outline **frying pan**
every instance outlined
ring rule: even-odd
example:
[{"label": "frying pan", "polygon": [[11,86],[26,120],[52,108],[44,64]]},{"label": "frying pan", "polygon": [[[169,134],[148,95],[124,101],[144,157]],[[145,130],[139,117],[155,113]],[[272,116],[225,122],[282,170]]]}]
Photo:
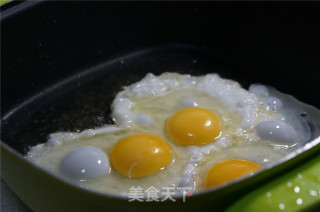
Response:
[{"label": "frying pan", "polygon": [[300,100],[319,108],[319,98],[316,94],[318,81],[315,77],[320,66],[319,53],[320,45],[319,40],[320,34],[317,29],[320,16],[318,3],[261,3],[169,2],[31,2],[11,2],[1,7],[2,12],[1,75],[1,130],[2,176],[17,195],[34,211],[60,211],[151,210],[161,211],[178,209],[190,211],[197,209],[210,210],[224,210],[251,191],[267,183],[293,169],[313,160],[320,152],[318,135],[314,135],[308,146],[299,153],[279,161],[278,165],[267,169],[251,178],[246,178],[231,185],[195,195],[186,202],[143,203],[133,202],[98,193],[77,188],[26,161],[23,157],[30,147],[46,141],[48,134],[59,131],[77,131],[101,126],[112,123],[110,112],[110,105],[116,93],[123,87],[139,80],[147,73],[177,72],[198,75],[215,72],[226,78],[238,81],[245,89],[252,83],[258,82],[271,85],[283,92],[292,94]]}]

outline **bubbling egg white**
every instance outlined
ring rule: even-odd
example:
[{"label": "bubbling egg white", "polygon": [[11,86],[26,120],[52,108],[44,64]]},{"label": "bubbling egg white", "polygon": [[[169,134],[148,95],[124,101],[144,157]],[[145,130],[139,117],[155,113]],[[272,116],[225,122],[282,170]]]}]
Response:
[{"label": "bubbling egg white", "polygon": [[[182,75],[175,73],[166,73],[156,76],[150,73],[140,81],[129,86],[117,94],[111,106],[114,121],[115,125],[95,129],[91,129],[78,133],[55,133],[50,135],[48,142],[32,147],[26,157],[38,164],[86,188],[103,192],[127,195],[131,186],[140,186],[145,189],[151,186],[158,188],[168,185],[173,185],[200,190],[205,188],[204,181],[208,181],[209,170],[222,170],[217,168],[225,164],[232,165],[243,162],[250,167],[255,167],[250,173],[259,168],[276,161],[303,145],[311,138],[311,130],[307,123],[300,115],[303,105],[294,103],[286,95],[282,94],[267,86],[255,84],[250,86],[249,90],[243,89],[238,82],[221,78],[218,74],[209,74],[197,77],[189,75]],[[145,165],[143,156],[141,160],[137,160],[131,164],[129,175],[134,168],[140,164],[144,165],[142,169],[143,177],[135,179],[126,176],[127,171],[117,173],[117,167],[109,165],[109,158],[113,148],[122,140],[137,134],[151,134],[157,136],[163,142],[167,142],[165,157],[172,161],[165,164]],[[206,110],[214,114],[220,124],[219,132],[209,142],[194,144],[182,145],[174,140],[169,131],[167,123],[176,114],[187,109],[189,111]],[[191,128],[190,136],[199,131],[198,126],[193,120],[178,122],[178,130],[187,126]],[[157,153],[163,148],[153,146],[143,149],[139,146],[129,148],[120,154],[131,155],[130,149],[143,152],[147,151]],[[155,171],[150,172],[148,166],[162,167]],[[88,170],[84,177],[80,170]],[[238,177],[238,173],[226,173]],[[117,157],[113,155],[112,158],[126,158],[126,156]],[[231,168],[222,168],[228,172]],[[83,159],[91,156],[92,160]]]},{"label": "bubbling egg white", "polygon": [[104,175],[108,173],[110,169],[110,165],[108,157],[104,152],[99,149],[95,147],[89,146],[83,146],[73,150],[61,161],[60,168],[63,174],[71,178],[75,179],[82,180],[99,177]]},{"label": "bubbling egg white", "polygon": [[[241,127],[247,129],[251,128],[255,122],[257,115],[258,117],[259,100],[255,95],[242,88],[239,83],[233,81],[220,78],[218,74],[210,74],[200,77],[196,77],[188,75],[183,75],[172,73],[165,73],[157,77],[152,74],[148,74],[144,79],[128,87],[117,95],[112,105],[113,110],[112,115],[119,125],[122,126],[129,127],[134,120],[134,115],[132,111],[134,107],[134,100],[149,99],[153,97],[161,97],[170,92],[188,89],[195,91],[204,92],[216,100],[222,102],[229,107],[238,112],[242,115]],[[186,96],[181,100],[183,105],[191,99],[191,104],[198,104],[196,101],[197,96],[193,95]]]}]

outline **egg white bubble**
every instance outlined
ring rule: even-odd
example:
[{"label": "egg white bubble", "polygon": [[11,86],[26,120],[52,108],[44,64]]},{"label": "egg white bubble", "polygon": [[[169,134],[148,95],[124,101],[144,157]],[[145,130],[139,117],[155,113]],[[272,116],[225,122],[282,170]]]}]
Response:
[{"label": "egg white bubble", "polygon": [[116,99],[115,99],[111,107],[112,111],[112,116],[114,117],[113,119],[117,121],[119,126],[122,127],[126,127],[126,128],[130,127],[130,123],[134,118],[134,116],[130,109],[131,108],[133,107],[133,103],[127,98],[118,98]]},{"label": "egg white bubble", "polygon": [[[160,190],[167,186],[174,186],[178,195],[184,192],[176,189],[180,187],[190,187],[195,191],[203,189],[202,182],[207,171],[214,165],[224,160],[233,159],[244,159],[252,161],[264,166],[277,161],[305,144],[320,133],[320,113],[318,109],[299,102],[290,96],[279,92],[271,87],[253,83],[248,90],[241,87],[239,83],[231,80],[221,78],[218,74],[209,74],[202,76],[181,75],[176,73],[164,73],[158,76],[149,73],[142,80],[126,87],[117,94],[111,106],[111,116],[116,124],[95,129],[90,129],[80,132],[59,132],[50,134],[47,143],[37,145],[31,148],[26,157],[56,174],[61,175],[60,164],[68,154],[74,150],[86,146],[91,146],[98,149],[108,156],[113,146],[121,139],[127,136],[139,133],[150,133],[158,136],[169,143],[172,149],[173,159],[170,165],[155,174],[139,179],[129,179],[122,176],[111,168],[109,172],[101,177],[77,182],[81,187],[114,194],[121,196],[128,196],[130,186],[148,189],[151,185]],[[213,112],[220,118],[222,125],[221,134],[212,142],[202,146],[182,146],[172,141],[166,132],[166,121],[177,112],[187,107],[198,107],[207,109]],[[309,115],[304,117],[300,115],[303,111]],[[283,131],[278,131],[277,125]],[[67,173],[69,168],[64,169]],[[281,122],[281,126],[277,123]]]},{"label": "egg white bubble", "polygon": [[267,97],[269,94],[268,88],[266,86],[259,84],[253,84],[249,86],[249,91],[252,93],[257,95],[261,97]]},{"label": "egg white bubble", "polygon": [[268,110],[272,110],[276,112],[281,110],[283,104],[282,101],[275,97],[267,97],[263,99],[263,103],[266,105],[267,109]]},{"label": "egg white bubble", "polygon": [[289,125],[282,121],[272,120],[268,120],[270,121],[263,121],[259,123],[256,127],[256,130],[259,137],[264,140],[279,142],[283,144],[292,144],[298,142],[298,136],[295,130]]},{"label": "egg white bubble", "polygon": [[100,177],[107,174],[110,170],[110,165],[108,157],[104,152],[97,148],[92,146],[83,146],[73,150],[64,157],[60,165],[61,170],[64,175],[70,178],[80,180],[85,180],[91,178],[95,178]]},{"label": "egg white bubble", "polygon": [[135,121],[136,123],[146,127],[151,126],[152,126],[152,124],[153,122],[151,117],[146,114],[140,113],[141,114],[136,114],[135,119]]},{"label": "egg white bubble", "polygon": [[182,98],[180,102],[181,106],[184,108],[195,107],[199,106],[199,104],[196,97],[190,96],[185,96],[187,97]]},{"label": "egg white bubble", "polygon": [[195,181],[197,170],[195,165],[191,163],[188,163],[185,168],[182,174],[181,173],[181,178],[178,180],[180,181],[178,186],[181,187],[189,187],[193,189],[195,189]]}]

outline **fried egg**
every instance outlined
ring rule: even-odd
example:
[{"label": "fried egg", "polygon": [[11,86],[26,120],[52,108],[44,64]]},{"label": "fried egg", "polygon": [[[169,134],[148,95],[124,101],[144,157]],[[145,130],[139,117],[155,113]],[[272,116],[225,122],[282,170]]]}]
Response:
[{"label": "fried egg", "polygon": [[[117,94],[111,106],[113,120],[115,124],[96,129],[86,130],[80,133],[60,132],[51,134],[47,142],[31,148],[26,157],[41,166],[64,178],[85,188],[114,194],[127,195],[131,186],[139,186],[146,189],[152,186],[159,189],[168,185],[175,185],[175,187],[189,187],[196,191],[222,185],[240,177],[253,174],[268,164],[277,161],[286,155],[305,144],[311,137],[311,130],[308,124],[300,115],[301,111],[307,109],[301,104],[295,103],[292,99],[270,87],[256,84],[250,86],[249,90],[242,88],[238,82],[222,78],[217,74],[209,74],[202,76],[181,75],[176,73],[164,73],[158,76],[149,73],[140,81],[126,87]],[[319,111],[314,108],[310,109],[317,112],[319,117]]]}]

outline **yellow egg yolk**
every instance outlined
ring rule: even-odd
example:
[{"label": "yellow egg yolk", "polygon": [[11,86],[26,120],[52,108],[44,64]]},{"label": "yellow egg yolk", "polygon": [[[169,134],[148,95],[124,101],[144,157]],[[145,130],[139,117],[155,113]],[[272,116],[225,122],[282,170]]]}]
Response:
[{"label": "yellow egg yolk", "polygon": [[224,183],[228,182],[245,175],[251,174],[255,171],[261,168],[261,166],[260,165],[250,161],[238,159],[230,159],[232,160],[227,160],[219,163],[212,167],[208,172],[205,177],[204,182],[204,186],[205,188],[209,188]]},{"label": "yellow egg yolk", "polygon": [[168,134],[172,140],[181,145],[204,145],[211,142],[220,135],[221,131],[221,125],[219,117],[215,114],[209,110],[201,108],[188,108],[180,111],[173,115],[167,122],[166,129]]},{"label": "yellow egg yolk", "polygon": [[117,172],[126,177],[131,178],[140,178],[145,176],[150,175],[164,168],[170,164],[172,159],[172,153],[171,148],[168,143],[163,140],[155,135],[147,134],[137,134],[128,136],[118,141],[112,149],[110,155],[110,162],[112,166]]}]

